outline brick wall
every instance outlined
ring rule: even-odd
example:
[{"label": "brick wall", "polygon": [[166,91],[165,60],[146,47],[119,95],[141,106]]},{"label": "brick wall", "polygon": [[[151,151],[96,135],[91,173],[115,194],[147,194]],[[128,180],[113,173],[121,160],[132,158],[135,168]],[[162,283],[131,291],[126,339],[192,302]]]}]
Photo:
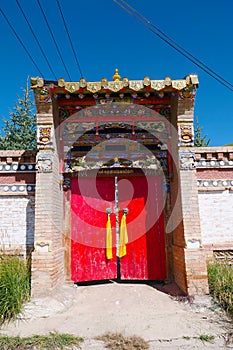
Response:
[{"label": "brick wall", "polygon": [[1,221],[0,230],[0,244],[3,251],[11,251],[20,250],[23,254],[28,248],[33,248],[34,240],[34,200],[34,196],[16,196],[9,195],[5,196],[0,196],[0,223]]},{"label": "brick wall", "polygon": [[217,256],[221,258],[233,255],[232,243],[233,237],[233,221],[232,217],[233,207],[233,147],[209,147],[205,148],[195,148],[196,158],[198,193],[201,230],[202,236],[202,246],[205,252],[206,262],[212,260]]},{"label": "brick wall", "polygon": [[32,251],[34,243],[34,224],[35,202],[35,151],[10,151],[0,151],[0,250],[9,253],[18,252],[25,255]]},{"label": "brick wall", "polygon": [[228,249],[232,245],[233,235],[233,161],[233,147],[210,147],[206,148],[196,148],[195,152],[197,159],[197,176],[198,190],[199,206],[202,241],[203,246],[208,250],[219,249]]},{"label": "brick wall", "polygon": [[199,192],[199,201],[200,219],[202,235],[202,244],[215,244],[227,242],[232,242],[233,238],[233,191],[226,190],[222,191],[216,191],[209,192]]},{"label": "brick wall", "polygon": [[207,148],[196,148],[195,152],[197,159],[197,176],[200,218],[202,237],[202,244],[206,250],[208,259],[213,258],[213,250],[227,250],[232,249],[233,229],[233,219],[232,215],[233,209],[233,147],[209,147]]}]

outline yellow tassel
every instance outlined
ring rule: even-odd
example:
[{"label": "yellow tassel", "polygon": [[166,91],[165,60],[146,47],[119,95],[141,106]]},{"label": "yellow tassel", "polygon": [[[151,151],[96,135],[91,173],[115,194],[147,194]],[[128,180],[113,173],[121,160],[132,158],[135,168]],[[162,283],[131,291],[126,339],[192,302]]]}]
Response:
[{"label": "yellow tassel", "polygon": [[107,259],[112,259],[112,232],[111,225],[110,214],[108,214],[108,217],[106,227],[106,255]]},{"label": "yellow tassel", "polygon": [[121,220],[120,231],[120,245],[119,250],[118,257],[121,257],[120,258],[126,255],[126,245],[128,242],[128,236],[126,224],[126,216],[124,213]]}]

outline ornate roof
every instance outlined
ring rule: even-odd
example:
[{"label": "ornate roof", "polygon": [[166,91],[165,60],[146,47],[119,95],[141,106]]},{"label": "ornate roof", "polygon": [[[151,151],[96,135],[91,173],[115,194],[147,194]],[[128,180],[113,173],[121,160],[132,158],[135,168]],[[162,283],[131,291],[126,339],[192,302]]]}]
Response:
[{"label": "ornate roof", "polygon": [[85,78],[81,78],[78,82],[67,82],[64,78],[60,78],[57,82],[53,81],[47,81],[39,77],[35,77],[31,78],[31,86],[33,89],[38,88],[48,87],[52,90],[57,93],[77,93],[84,92],[94,94],[100,92],[118,92],[128,90],[137,92],[144,91],[153,91],[157,92],[163,90],[172,90],[170,91],[182,90],[188,88],[192,89],[197,87],[199,82],[197,75],[189,75],[182,79],[177,80],[173,80],[169,77],[159,80],[153,80],[146,76],[141,80],[131,80],[126,77],[125,76],[122,80],[116,68],[112,81],[110,81],[106,78],[102,78],[101,81],[93,82],[88,82]]}]

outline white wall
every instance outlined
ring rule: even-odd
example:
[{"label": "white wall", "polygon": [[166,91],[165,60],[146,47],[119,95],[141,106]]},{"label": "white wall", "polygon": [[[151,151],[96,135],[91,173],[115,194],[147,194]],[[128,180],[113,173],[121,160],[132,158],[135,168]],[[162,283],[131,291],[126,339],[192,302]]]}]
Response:
[{"label": "white wall", "polygon": [[20,248],[25,251],[26,245],[33,246],[34,240],[34,217],[35,203],[34,196],[0,196],[0,246],[2,249],[7,248]]},{"label": "white wall", "polygon": [[233,191],[226,190],[222,191],[204,192],[200,191],[198,196],[199,200],[200,218],[202,237],[202,244],[220,243],[229,242],[233,241]]}]

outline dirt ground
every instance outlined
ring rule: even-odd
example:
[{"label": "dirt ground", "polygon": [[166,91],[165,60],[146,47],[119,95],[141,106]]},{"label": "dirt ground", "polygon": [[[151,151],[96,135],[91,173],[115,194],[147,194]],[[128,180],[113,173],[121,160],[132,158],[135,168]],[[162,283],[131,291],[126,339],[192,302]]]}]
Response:
[{"label": "dirt ground", "polygon": [[[231,341],[233,337],[233,324],[212,300],[209,296],[198,296],[194,298],[185,298],[178,296],[179,292],[175,285],[155,285],[111,282],[111,283],[83,286],[66,285],[57,290],[54,295],[43,298],[34,299],[26,305],[23,313],[16,322],[2,328],[0,334],[27,336],[38,334],[46,334],[50,332],[68,333],[83,337],[85,341],[82,345],[82,350],[105,350],[104,343],[94,339],[108,332],[114,333],[119,332],[126,336],[139,336],[148,341],[151,349],[226,349],[233,348]],[[206,341],[210,336],[214,336],[214,342]],[[168,293],[175,295],[172,298]]]}]

